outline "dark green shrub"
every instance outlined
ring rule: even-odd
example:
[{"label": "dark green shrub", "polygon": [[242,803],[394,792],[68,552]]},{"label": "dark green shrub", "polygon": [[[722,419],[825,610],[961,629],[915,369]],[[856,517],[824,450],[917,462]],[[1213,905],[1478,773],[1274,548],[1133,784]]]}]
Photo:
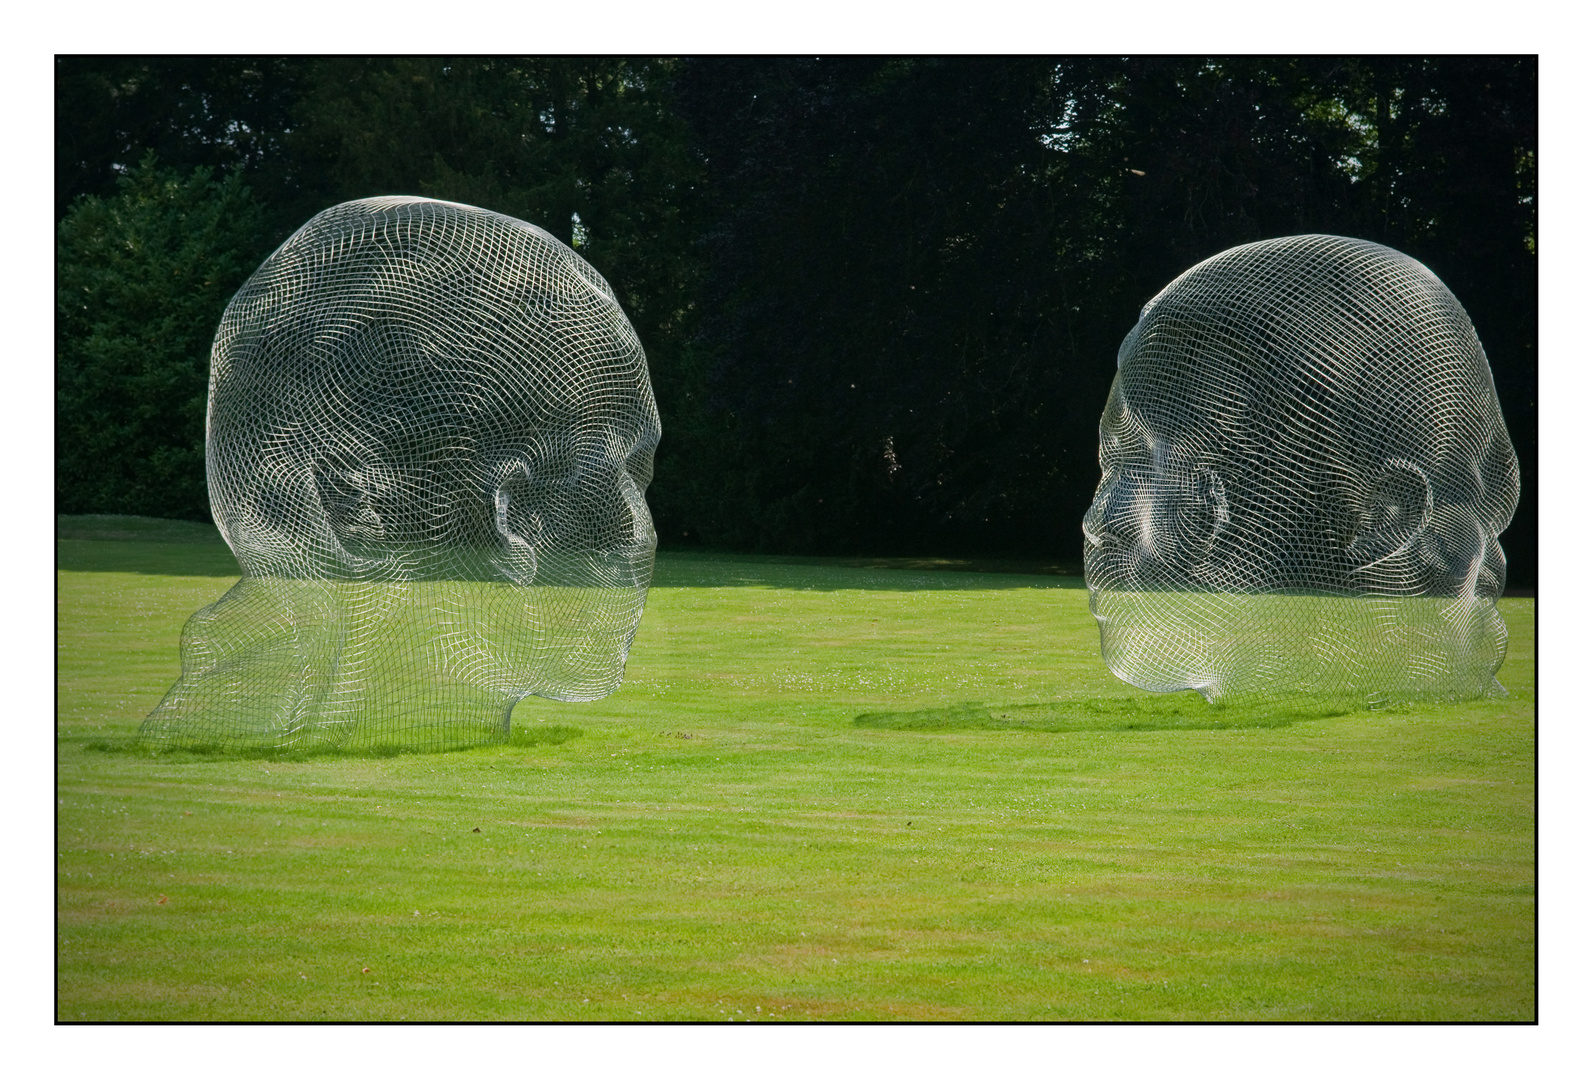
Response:
[{"label": "dark green shrub", "polygon": [[204,424],[210,343],[224,306],[263,255],[267,239],[264,212],[236,175],[217,180],[203,167],[186,176],[161,168],[151,153],[120,179],[115,197],[81,197],[58,227],[56,334],[56,484],[58,513],[117,513],[208,520],[204,459]]}]

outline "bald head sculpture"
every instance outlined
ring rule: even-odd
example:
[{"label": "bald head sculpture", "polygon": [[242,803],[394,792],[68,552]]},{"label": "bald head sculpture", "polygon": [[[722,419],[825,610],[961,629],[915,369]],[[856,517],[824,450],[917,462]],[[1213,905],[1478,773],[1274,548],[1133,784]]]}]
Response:
[{"label": "bald head sculpture", "polygon": [[529,694],[570,701],[598,698],[617,688],[650,582],[655,538],[644,495],[660,430],[643,349],[607,283],[575,252],[533,225],[479,208],[419,198],[387,197],[347,202],[317,215],[265,261],[227,307],[213,346],[207,426],[207,473],[213,516],[243,569],[238,586],[192,618],[183,635],[183,676],[143,726],[149,740],[248,746],[452,746],[504,737],[513,705]]},{"label": "bald head sculpture", "polygon": [[1499,537],[1515,510],[1520,480],[1485,354],[1462,307],[1423,264],[1377,243],[1312,234],[1260,242],[1225,251],[1187,270],[1148,303],[1119,350],[1117,374],[1100,425],[1101,482],[1084,524],[1086,576],[1108,666],[1120,677],[1147,690],[1198,690],[1211,700],[1238,695],[1345,699],[1369,703],[1414,699],[1455,699],[1502,692],[1494,676],[1505,654],[1506,632],[1496,607],[1506,567]]}]

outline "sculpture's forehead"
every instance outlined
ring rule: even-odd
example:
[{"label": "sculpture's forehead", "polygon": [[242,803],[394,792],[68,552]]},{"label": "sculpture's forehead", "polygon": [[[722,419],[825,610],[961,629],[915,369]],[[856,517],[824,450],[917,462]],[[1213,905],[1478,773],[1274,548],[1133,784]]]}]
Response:
[{"label": "sculpture's forehead", "polygon": [[1329,236],[1301,236],[1246,245],[1220,253],[1186,271],[1148,302],[1118,352],[1118,370],[1136,385],[1177,385],[1196,398],[1218,394],[1253,394],[1266,387],[1288,394],[1303,379],[1305,389],[1328,392],[1374,379],[1400,385],[1415,396],[1441,394],[1455,382],[1491,381],[1476,334],[1458,301],[1426,267],[1403,254],[1369,242]]},{"label": "sculpture's forehead", "polygon": [[1329,237],[1300,237],[1232,249],[1191,269],[1150,301],[1120,349],[1114,403],[1108,405],[1102,433],[1133,443],[1124,432],[1260,461],[1321,462],[1356,475],[1371,476],[1390,458],[1419,462],[1453,491],[1495,496],[1512,490],[1513,459],[1485,354],[1461,305],[1431,272],[1411,258],[1377,245]]},{"label": "sculpture's forehead", "polygon": [[400,353],[430,346],[452,353],[512,345],[535,351],[540,344],[569,353],[633,351],[640,345],[607,283],[579,256],[536,226],[485,210],[429,200],[382,198],[343,204],[316,216],[267,259],[235,298],[223,326],[224,343],[231,345],[228,323],[242,347],[267,338],[330,344],[365,338],[360,348],[379,355],[388,342]]},{"label": "sculpture's forehead", "polygon": [[601,414],[647,423],[653,412],[645,355],[629,322],[601,276],[575,253],[535,226],[484,210],[427,200],[384,198],[339,205],[314,218],[268,259],[230,305],[216,342],[212,396],[251,400],[251,410],[335,430],[401,428],[418,424],[442,430],[546,428]]},{"label": "sculpture's forehead", "polygon": [[1246,244],[1214,255],[1179,275],[1143,307],[1141,321],[1176,322],[1194,333],[1201,331],[1247,342],[1332,333],[1347,345],[1391,331],[1470,329],[1465,313],[1448,289],[1422,264],[1399,252],[1371,242],[1340,237],[1309,235]]},{"label": "sculpture's forehead", "polygon": [[373,243],[462,246],[491,237],[512,242],[515,237],[558,244],[548,233],[525,221],[476,207],[438,200],[398,196],[355,200],[332,207],[311,218],[288,243],[335,244],[342,238]]},{"label": "sculpture's forehead", "polygon": [[446,318],[447,311],[509,305],[535,297],[562,296],[565,301],[604,307],[615,304],[611,288],[579,256],[544,231],[524,221],[472,207],[429,200],[383,198],[345,203],[318,214],[264,263],[259,273],[269,278],[295,279],[302,287],[279,299],[286,304],[309,305],[324,301],[326,292],[364,292],[366,302],[380,302],[381,294],[413,302],[430,301],[438,308],[433,314]]}]

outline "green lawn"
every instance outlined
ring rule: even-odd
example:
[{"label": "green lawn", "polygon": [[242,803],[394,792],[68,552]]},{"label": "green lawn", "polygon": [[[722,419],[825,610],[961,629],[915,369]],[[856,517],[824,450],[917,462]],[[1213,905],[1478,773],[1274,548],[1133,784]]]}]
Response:
[{"label": "green lawn", "polygon": [[933,561],[783,560],[662,554],[622,690],[593,704],[522,703],[511,744],[448,754],[268,759],[138,751],[131,737],[176,676],[182,620],[230,586],[237,569],[211,530],[172,523],[78,518],[59,523],[58,1020],[837,1019],[1531,1020],[1535,1017],[1534,600],[1502,601],[1511,636],[1502,700],[1345,713],[1209,707],[1193,693],[1156,697],[1119,684],[1102,666],[1082,584],[1076,577],[943,571]]}]

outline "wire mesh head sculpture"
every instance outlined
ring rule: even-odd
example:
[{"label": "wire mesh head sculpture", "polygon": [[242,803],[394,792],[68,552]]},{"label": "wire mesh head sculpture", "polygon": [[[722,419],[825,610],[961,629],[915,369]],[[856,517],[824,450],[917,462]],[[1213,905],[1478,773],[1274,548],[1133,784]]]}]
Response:
[{"label": "wire mesh head sculpture", "polygon": [[1101,483],[1084,522],[1086,578],[1106,662],[1117,677],[1149,691],[1197,690],[1209,700],[1245,697],[1334,701],[1375,706],[1392,701],[1459,699],[1504,692],[1494,678],[1506,651],[1506,629],[1496,608],[1506,564],[1498,539],[1516,509],[1520,478],[1486,358],[1461,304],[1425,266],[1396,251],[1360,240],[1310,234],[1248,244],[1221,253],[1184,272],[1148,303],[1118,351],[1118,370],[1100,425]]},{"label": "wire mesh head sculpture", "polygon": [[207,421],[207,475],[213,516],[244,571],[237,586],[189,620],[182,641],[183,675],[142,727],[147,740],[264,748],[445,748],[504,738],[514,704],[529,694],[568,701],[597,699],[617,689],[650,583],[655,537],[644,495],[660,430],[643,349],[605,280],[570,248],[525,222],[473,207],[419,198],[387,197],[348,202],[318,214],[269,257],[229,303],[214,341]]}]

